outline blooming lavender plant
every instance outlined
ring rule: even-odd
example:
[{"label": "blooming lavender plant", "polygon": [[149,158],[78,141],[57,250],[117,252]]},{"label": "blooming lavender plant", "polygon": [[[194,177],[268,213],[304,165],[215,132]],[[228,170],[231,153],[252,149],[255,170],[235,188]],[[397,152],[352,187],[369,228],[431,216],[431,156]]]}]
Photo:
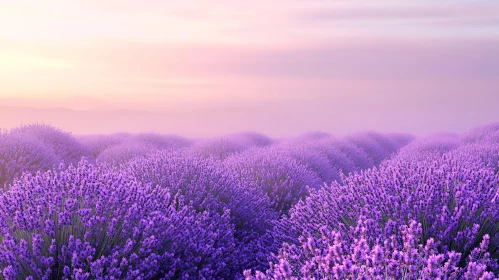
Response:
[{"label": "blooming lavender plant", "polygon": [[359,170],[355,165],[354,160],[345,154],[347,153],[342,152],[338,144],[339,143],[336,139],[328,138],[325,139],[309,143],[309,147],[314,151],[326,157],[329,162],[329,165],[334,169],[339,171],[343,174],[348,174],[352,172]]},{"label": "blooming lavender plant", "polygon": [[465,163],[469,165],[474,165],[478,166],[482,168],[487,168],[492,170],[497,173],[499,170],[499,143],[485,143],[481,144],[471,144],[463,145],[453,151],[449,152],[450,156]]},{"label": "blooming lavender plant", "polygon": [[227,136],[224,137],[221,137],[201,140],[193,145],[191,149],[191,152],[206,158],[210,157],[221,160],[225,159],[230,156],[241,152],[253,146],[246,141],[242,142],[239,142],[232,138]]},{"label": "blooming lavender plant", "polygon": [[92,158],[96,159],[101,153],[112,146],[116,146],[124,142],[130,135],[116,134],[112,134],[110,135],[88,135],[78,136],[77,139],[91,152]]},{"label": "blooming lavender plant", "polygon": [[76,164],[83,158],[90,158],[92,153],[72,135],[49,125],[39,124],[31,124],[33,125],[20,126],[12,129],[12,133],[27,135],[25,137],[30,137],[42,143],[48,148],[52,149],[61,162],[68,164]]},{"label": "blooming lavender plant", "polygon": [[228,136],[228,137],[237,142],[242,143],[246,146],[249,147],[262,147],[269,146],[273,144],[274,140],[266,135],[255,132],[248,131],[246,132],[241,132],[232,134]]},{"label": "blooming lavender plant", "polygon": [[340,179],[340,171],[337,165],[333,165],[330,161],[325,154],[321,153],[314,145],[314,143],[303,144],[297,143],[290,143],[286,142],[277,147],[278,153],[282,156],[289,157],[295,160],[300,164],[306,167],[311,171],[315,173],[319,177],[322,182],[326,182],[330,183],[336,180]]},{"label": "blooming lavender plant", "polygon": [[[384,228],[379,228],[379,224],[375,221],[367,219],[361,217],[355,226],[347,233],[339,231],[331,231],[323,226],[319,235],[306,235],[299,238],[299,244],[293,245],[285,244],[275,261],[265,273],[258,271],[253,275],[249,269],[244,272],[246,280],[282,279],[409,279],[496,279],[494,274],[491,270],[497,269],[497,260],[492,259],[489,251],[490,243],[490,236],[485,234],[478,245],[473,248],[468,256],[464,265],[459,264],[463,254],[455,251],[442,251],[438,240],[431,238],[422,243],[423,226],[412,219],[398,227],[391,223],[386,223]],[[386,238],[374,238],[382,230]]]},{"label": "blooming lavender plant", "polygon": [[260,239],[271,228],[271,224],[277,217],[277,213],[270,208],[270,201],[261,190],[248,188],[228,172],[220,162],[212,158],[203,158],[184,150],[164,150],[133,161],[126,165],[127,170],[136,177],[139,181],[156,185],[165,188],[171,193],[180,195],[186,204],[190,204],[197,212],[223,213],[226,208],[230,210],[231,221],[235,228],[234,236],[237,243],[237,248],[233,254],[237,263],[226,269],[234,274],[242,273],[243,268],[253,267],[262,262],[266,262],[266,251]]},{"label": "blooming lavender plant", "polygon": [[240,183],[255,191],[262,191],[270,198],[271,206],[280,216],[284,214],[297,202],[308,194],[308,188],[317,188],[321,186],[321,181],[317,175],[293,159],[280,154],[278,149],[270,147],[269,148],[253,149],[230,157],[223,162],[231,174],[239,179]]},{"label": "blooming lavender plant", "polygon": [[449,133],[437,133],[439,134],[434,134],[417,139],[408,145],[402,148],[397,155],[397,159],[410,160],[426,160],[432,157],[440,157],[444,154],[456,149],[461,145],[461,142],[458,135]]},{"label": "blooming lavender plant", "polygon": [[190,146],[191,141],[185,138],[179,136],[173,135],[165,135],[154,133],[138,133],[140,134],[133,135],[130,140],[135,141],[139,143],[143,143],[146,146],[150,146],[158,150],[174,148],[176,149]]},{"label": "blooming lavender plant", "polygon": [[463,134],[461,138],[463,143],[468,144],[475,144],[484,143],[495,144],[499,143],[499,122],[497,123],[493,123],[477,127],[472,129],[466,133]]},{"label": "blooming lavender plant", "polygon": [[[497,267],[499,236],[499,177],[491,170],[468,164],[460,159],[452,156],[444,156],[443,158],[426,161],[405,161],[395,160],[386,162],[378,169],[369,170],[343,179],[343,184],[335,183],[328,187],[313,192],[306,200],[299,203],[291,210],[290,216],[281,220],[275,230],[275,236],[279,243],[299,244],[299,236],[309,235],[319,236],[323,227],[348,236],[361,216],[375,224],[380,225],[375,231],[371,231],[366,237],[371,244],[391,238],[394,229],[407,224],[407,221],[413,220],[421,224],[422,229],[420,239],[422,245],[426,245],[430,239],[434,241],[439,254],[459,253],[458,266],[463,268],[471,265],[470,256],[487,234],[490,245],[487,249],[492,261],[486,268],[495,272]],[[303,256],[302,262],[308,257]]]},{"label": "blooming lavender plant", "polygon": [[27,174],[15,181],[8,191],[0,194],[0,222],[2,237],[0,244],[0,273],[6,279],[152,279],[158,278],[205,279],[224,278],[234,249],[233,230],[228,212],[216,216],[208,212],[198,213],[183,203],[179,196],[173,197],[165,188],[139,184],[128,174],[102,166],[98,167],[82,161],[77,167],[62,168],[58,171],[49,171],[35,176]]},{"label": "blooming lavender plant", "polygon": [[48,148],[41,143],[25,135],[13,132],[0,133],[0,187],[2,188],[11,183],[13,179],[19,176],[24,172],[34,173],[39,170],[48,170],[59,164],[59,161],[52,149]]},{"label": "blooming lavender plant", "polygon": [[373,160],[375,165],[377,165],[394,153],[401,147],[396,141],[387,136],[378,133],[372,132],[366,132],[362,133],[357,133],[349,136],[344,139],[356,145],[360,148],[364,150]]}]

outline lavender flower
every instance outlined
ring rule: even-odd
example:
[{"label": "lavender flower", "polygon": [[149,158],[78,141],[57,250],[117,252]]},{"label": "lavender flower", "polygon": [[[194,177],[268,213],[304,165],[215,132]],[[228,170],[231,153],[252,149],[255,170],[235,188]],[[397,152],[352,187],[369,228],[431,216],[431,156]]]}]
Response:
[{"label": "lavender flower", "polygon": [[260,240],[271,227],[271,223],[277,218],[277,213],[270,208],[270,201],[261,190],[248,188],[227,171],[222,163],[212,158],[203,158],[187,151],[164,150],[133,161],[126,165],[127,170],[142,182],[154,184],[166,189],[171,193],[180,195],[186,204],[191,205],[197,212],[223,213],[226,208],[230,210],[231,220],[235,227],[234,237],[236,238],[237,246],[234,256],[237,263],[226,269],[235,273],[241,273],[244,268],[256,266],[261,262],[266,262],[266,257],[261,257],[265,249]]},{"label": "lavender flower", "polygon": [[[335,183],[328,187],[315,191],[304,201],[297,204],[290,212],[290,216],[281,220],[276,227],[274,235],[278,243],[286,242],[292,244],[299,244],[299,237],[308,234],[317,236],[324,227],[338,232],[350,239],[352,228],[357,225],[360,217],[365,217],[367,221],[381,226],[371,228],[365,239],[373,245],[394,236],[403,236],[397,229],[411,219],[421,224],[420,243],[424,245],[433,240],[437,245],[439,254],[460,253],[458,266],[464,268],[469,266],[472,252],[487,234],[490,238],[489,254],[493,262],[487,263],[487,269],[493,272],[497,271],[497,265],[499,237],[499,230],[496,226],[499,222],[499,176],[489,169],[484,169],[479,166],[469,164],[454,156],[447,155],[438,160],[420,161],[406,161],[394,160],[383,163],[379,168],[362,172],[343,179],[343,184]],[[302,259],[307,259],[305,254]]]},{"label": "lavender flower", "polygon": [[233,230],[228,211],[218,216],[207,212],[197,214],[178,197],[172,197],[166,189],[137,183],[132,176],[104,166],[97,167],[82,161],[77,167],[61,168],[61,171],[49,171],[35,176],[27,174],[15,181],[10,189],[0,195],[0,224],[3,237],[0,244],[0,272],[6,279],[29,278],[58,279],[62,278],[85,279],[102,278],[106,279],[201,278],[221,278],[226,276],[227,265],[231,262],[231,253],[234,249]]},{"label": "lavender flower", "polygon": [[269,197],[272,209],[281,215],[285,213],[300,199],[304,197],[308,194],[308,188],[317,188],[321,186],[321,182],[318,176],[293,159],[280,154],[278,149],[271,148],[263,148],[259,149],[253,149],[233,156],[225,160],[224,164],[234,177],[239,179],[240,183],[257,192],[262,191]]},{"label": "lavender flower", "polygon": [[34,124],[32,125],[20,126],[12,129],[12,133],[21,135],[22,134],[32,138],[42,143],[48,148],[52,149],[54,153],[59,159],[62,162],[69,164],[76,164],[83,158],[90,158],[91,156],[90,151],[83,145],[72,135],[49,125],[39,124]]},{"label": "lavender flower", "polygon": [[[246,280],[261,279],[496,279],[492,270],[497,268],[497,260],[493,260],[487,250],[490,240],[489,235],[484,235],[480,244],[467,259],[465,265],[459,265],[463,254],[453,251],[442,251],[439,242],[430,237],[424,244],[422,235],[424,230],[421,224],[413,220],[401,224],[393,233],[391,227],[379,228],[379,224],[375,221],[360,217],[357,223],[348,232],[330,231],[323,226],[318,236],[307,234],[299,239],[299,244],[284,244],[275,261],[270,263],[270,268],[264,273],[258,271],[253,275],[250,270],[245,271]],[[373,239],[372,234],[384,231],[386,237]]]},{"label": "lavender flower", "polygon": [[59,161],[52,149],[48,148],[41,143],[25,135],[13,132],[5,133],[0,133],[0,187],[4,188],[5,184],[10,184],[13,180],[24,172],[34,173],[40,170],[48,170],[58,165]]}]

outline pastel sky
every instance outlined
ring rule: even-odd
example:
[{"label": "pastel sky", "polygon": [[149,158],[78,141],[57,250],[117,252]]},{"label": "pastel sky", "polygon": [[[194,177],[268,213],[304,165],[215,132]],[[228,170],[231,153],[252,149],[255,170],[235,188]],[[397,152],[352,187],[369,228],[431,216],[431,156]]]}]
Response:
[{"label": "pastel sky", "polygon": [[[73,109],[124,109],[154,112],[175,112],[213,108],[258,108],[253,112],[270,111],[296,113],[309,120],[300,124],[276,123],[274,127],[242,122],[239,129],[260,129],[271,134],[291,134],[306,130],[322,130],[341,133],[367,129],[392,131],[404,129],[418,133],[440,130],[462,131],[477,124],[499,120],[499,0],[258,0],[81,0],[0,0],[0,104],[36,107],[65,107]],[[336,119],[329,123],[323,120],[325,116]],[[325,115],[316,114],[318,110],[332,112]],[[220,134],[236,128],[219,129]]]}]

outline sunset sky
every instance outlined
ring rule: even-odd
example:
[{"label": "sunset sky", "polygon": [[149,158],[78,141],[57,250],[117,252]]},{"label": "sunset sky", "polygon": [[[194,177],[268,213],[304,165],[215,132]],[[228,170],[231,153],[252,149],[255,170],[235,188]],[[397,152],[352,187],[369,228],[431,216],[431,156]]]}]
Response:
[{"label": "sunset sky", "polygon": [[[240,130],[253,129],[278,134],[291,134],[306,130],[321,130],[343,133],[353,130],[405,130],[422,133],[438,130],[461,131],[478,124],[499,120],[499,0],[350,0],[346,1],[324,0],[184,0],[178,1],[160,0],[87,0],[83,1],[63,0],[31,1],[23,0],[0,0],[0,104],[46,108],[59,107],[81,110],[93,109],[106,110],[126,109],[154,112],[175,112],[213,108],[255,108],[256,113],[274,106],[291,114],[296,111],[311,120],[302,124],[276,123],[275,127],[239,124]],[[329,123],[317,119],[325,116],[340,119]],[[318,110],[334,112],[328,115],[313,114]],[[224,133],[234,129],[225,127],[216,131]]]}]

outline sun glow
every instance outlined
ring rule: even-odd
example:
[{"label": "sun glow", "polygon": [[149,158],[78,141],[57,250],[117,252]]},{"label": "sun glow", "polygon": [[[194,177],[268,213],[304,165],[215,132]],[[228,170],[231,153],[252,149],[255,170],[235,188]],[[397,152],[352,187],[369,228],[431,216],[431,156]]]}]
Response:
[{"label": "sun glow", "polygon": [[32,55],[20,52],[2,52],[0,55],[0,71],[5,72],[13,70],[23,70],[28,71],[32,70],[53,69],[65,69],[70,68],[74,66],[72,62],[64,60],[52,58],[41,56]]}]

